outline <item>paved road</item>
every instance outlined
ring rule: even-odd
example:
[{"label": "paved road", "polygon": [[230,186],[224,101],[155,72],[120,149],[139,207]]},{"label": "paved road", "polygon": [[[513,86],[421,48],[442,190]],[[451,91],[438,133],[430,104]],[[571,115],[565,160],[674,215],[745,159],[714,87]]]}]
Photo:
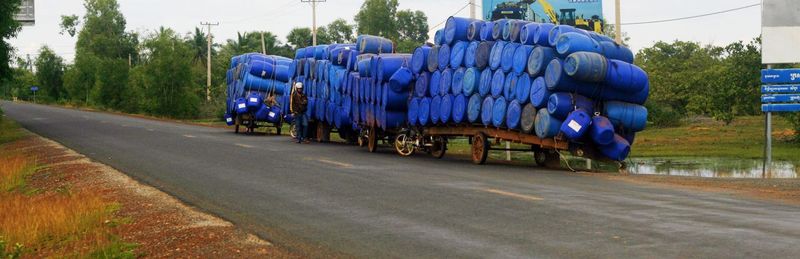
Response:
[{"label": "paved road", "polygon": [[25,104],[1,102],[6,114],[30,130],[52,139],[169,193],[188,203],[225,218],[265,238],[312,256],[347,255],[358,257],[481,257],[504,258],[533,257],[712,257],[716,258],[789,257],[800,255],[800,207],[739,198],[723,194],[698,192],[637,185],[590,176],[518,166],[498,165],[475,166],[464,160],[436,160],[423,156],[404,158],[393,155],[387,148],[384,153],[370,154],[360,148],[334,144],[297,145],[282,137],[248,136],[236,135],[230,130],[185,125],[120,116]]}]

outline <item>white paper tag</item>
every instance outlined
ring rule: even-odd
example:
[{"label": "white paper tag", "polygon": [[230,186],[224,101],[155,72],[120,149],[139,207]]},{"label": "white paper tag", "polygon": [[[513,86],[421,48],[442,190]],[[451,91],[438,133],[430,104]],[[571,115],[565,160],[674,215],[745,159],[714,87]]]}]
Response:
[{"label": "white paper tag", "polygon": [[582,128],[582,127],[579,123],[574,120],[571,120],[568,124],[569,127],[577,133],[578,131],[579,133]]},{"label": "white paper tag", "polygon": [[232,122],[233,121],[232,118],[226,118],[226,122]]},{"label": "white paper tag", "polygon": [[273,112],[269,112],[268,116],[269,114],[269,117],[275,117],[276,114]]},{"label": "white paper tag", "polygon": [[262,79],[264,77],[266,77],[266,71],[262,71],[261,75]]},{"label": "white paper tag", "polygon": [[246,108],[246,104],[242,103],[238,105],[238,109],[239,108],[241,109]]},{"label": "white paper tag", "polygon": [[258,99],[256,98],[250,98],[249,100],[251,101],[249,102],[256,103],[258,102]]}]

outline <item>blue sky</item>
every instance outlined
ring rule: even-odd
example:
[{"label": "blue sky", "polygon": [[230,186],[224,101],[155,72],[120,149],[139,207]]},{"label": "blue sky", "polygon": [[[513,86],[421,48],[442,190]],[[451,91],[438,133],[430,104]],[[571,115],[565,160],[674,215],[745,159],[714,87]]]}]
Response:
[{"label": "blue sky", "polygon": [[[221,22],[220,26],[211,28],[217,42],[234,37],[239,31],[267,30],[279,35],[282,42],[293,27],[311,27],[311,4],[293,0],[118,0],[128,23],[128,29],[147,34],[163,26],[187,33],[191,31],[203,21]],[[658,41],[684,40],[701,42],[706,44],[723,45],[739,40],[748,41],[760,34],[760,7],[756,7],[729,13],[689,20],[658,24],[628,26],[623,28],[631,39],[630,43],[634,51],[647,47]],[[19,56],[33,55],[45,43],[69,61],[73,60],[75,39],[60,34],[58,25],[61,15],[83,13],[82,0],[36,0],[36,26],[24,28],[13,42]],[[761,2],[757,0],[622,0],[622,23],[666,19],[707,13]],[[431,27],[439,24],[467,4],[468,0],[440,0],[436,1],[414,0],[399,0],[400,9],[420,10],[426,13]],[[363,0],[328,0],[317,5],[318,24],[324,25],[338,18],[343,18],[354,24],[353,19]],[[605,0],[603,4],[605,19],[614,21],[614,0]],[[470,8],[465,8],[457,15],[468,17]],[[477,16],[482,16],[479,8]]]}]

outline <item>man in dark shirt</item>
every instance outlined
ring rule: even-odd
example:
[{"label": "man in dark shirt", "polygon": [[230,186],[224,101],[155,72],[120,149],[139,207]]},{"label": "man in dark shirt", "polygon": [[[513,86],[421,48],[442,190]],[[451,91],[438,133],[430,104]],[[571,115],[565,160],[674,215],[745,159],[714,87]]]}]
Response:
[{"label": "man in dark shirt", "polygon": [[310,143],[306,138],[307,134],[308,122],[308,117],[306,113],[308,104],[308,100],[307,96],[303,93],[303,83],[298,82],[294,86],[295,90],[292,94],[291,99],[291,111],[294,115],[297,134],[298,143]]}]

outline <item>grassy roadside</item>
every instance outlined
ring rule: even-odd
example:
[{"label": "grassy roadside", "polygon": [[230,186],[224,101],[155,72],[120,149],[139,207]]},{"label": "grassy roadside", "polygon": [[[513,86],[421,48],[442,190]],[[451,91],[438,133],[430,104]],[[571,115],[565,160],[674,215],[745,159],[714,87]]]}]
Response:
[{"label": "grassy roadside", "polygon": [[61,188],[56,190],[38,189],[28,184],[30,177],[43,168],[37,164],[35,157],[30,157],[8,146],[13,142],[23,138],[26,134],[12,121],[0,116],[0,213],[0,258],[37,257],[60,257],[125,258],[135,257],[132,251],[135,245],[120,241],[115,232],[115,227],[125,219],[116,218],[114,214],[119,208],[119,204],[101,199],[99,193]]}]

